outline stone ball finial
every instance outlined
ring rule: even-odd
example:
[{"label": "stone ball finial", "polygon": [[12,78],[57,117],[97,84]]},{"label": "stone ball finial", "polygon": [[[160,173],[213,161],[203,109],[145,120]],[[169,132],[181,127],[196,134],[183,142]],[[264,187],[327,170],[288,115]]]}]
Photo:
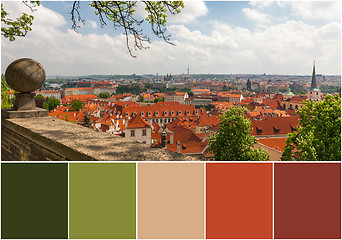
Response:
[{"label": "stone ball finial", "polygon": [[7,68],[5,74],[6,81],[11,88],[17,91],[24,93],[28,93],[33,92],[37,90],[42,86],[44,82],[46,77],[46,73],[42,65],[38,62],[32,59],[27,58],[24,58],[13,61]]}]

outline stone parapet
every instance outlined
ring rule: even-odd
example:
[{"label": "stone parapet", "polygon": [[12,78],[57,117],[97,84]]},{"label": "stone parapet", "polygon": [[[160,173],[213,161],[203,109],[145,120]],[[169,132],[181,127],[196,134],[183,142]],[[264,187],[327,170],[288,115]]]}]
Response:
[{"label": "stone parapet", "polygon": [[96,132],[91,129],[79,125],[48,117],[38,117],[36,118],[26,118],[6,119],[2,118],[1,125],[1,160],[6,161],[43,161],[47,160],[54,161],[193,161],[199,159],[164,150],[152,148],[146,144],[140,143],[106,133],[100,132]]}]

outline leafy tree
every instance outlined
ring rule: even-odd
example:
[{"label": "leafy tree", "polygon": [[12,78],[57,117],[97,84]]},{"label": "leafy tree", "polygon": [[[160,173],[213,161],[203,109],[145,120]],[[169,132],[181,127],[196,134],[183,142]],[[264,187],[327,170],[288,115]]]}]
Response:
[{"label": "leafy tree", "polygon": [[11,90],[9,86],[7,84],[5,80],[5,76],[3,74],[1,77],[1,109],[11,109],[13,105],[13,101],[10,97],[8,92]]},{"label": "leafy tree", "polygon": [[75,111],[80,111],[78,110],[82,109],[85,104],[83,101],[79,100],[75,99],[77,100],[73,100],[71,104],[71,108]]},{"label": "leafy tree", "polygon": [[140,102],[144,102],[144,97],[142,96],[141,95],[139,100]]},{"label": "leafy tree", "polygon": [[251,124],[250,120],[246,117],[244,113],[246,109],[242,107],[233,107],[226,111],[220,118],[219,131],[214,136],[209,139],[209,150],[213,152],[216,160],[231,161],[256,161],[269,160],[269,156],[266,151],[265,151],[260,148],[256,149],[252,148],[257,141],[251,134]]},{"label": "leafy tree", "polygon": [[106,98],[104,99],[110,98],[110,94],[107,92],[102,92],[104,93],[100,93],[99,96],[101,98]]},{"label": "leafy tree", "polygon": [[164,98],[155,98],[154,102],[156,103],[159,102],[164,101]]},{"label": "leafy tree", "polygon": [[38,99],[45,99],[45,98],[42,94],[38,94],[33,98]]},{"label": "leafy tree", "polygon": [[[26,13],[22,13],[22,15],[14,20],[8,17],[9,14],[7,12],[3,7],[3,5],[1,2],[1,33],[4,37],[9,39],[10,41],[14,41],[16,36],[17,37],[22,37],[26,36],[27,32],[32,30],[31,28],[32,22],[34,18],[33,16]],[[30,1],[29,4],[27,0],[22,2],[32,10],[30,11],[34,11],[36,7],[40,5],[40,1]]]},{"label": "leafy tree", "polygon": [[84,112],[85,114],[81,124],[82,126],[89,127],[91,126],[91,121],[89,115],[87,111]]},{"label": "leafy tree", "polygon": [[191,90],[190,92],[189,90],[188,95],[190,97],[194,96],[194,94]]},{"label": "leafy tree", "polygon": [[47,110],[49,110],[49,106],[48,102],[45,101],[42,105],[42,109],[43,108]]},{"label": "leafy tree", "polygon": [[[36,107],[41,108],[42,108],[45,101],[45,97],[41,94],[37,94],[34,98],[35,99]],[[47,108],[48,110],[48,107]]]},{"label": "leafy tree", "polygon": [[55,108],[61,104],[60,102],[61,101],[53,97],[52,96],[49,100],[49,109],[50,111],[55,109]]},{"label": "leafy tree", "polygon": [[49,98],[46,98],[45,102],[42,105],[43,108],[49,110],[49,111],[53,110],[58,106],[60,105],[60,100],[57,99],[53,97]]},{"label": "leafy tree", "polygon": [[[143,1],[139,2],[145,6],[146,18],[142,19],[137,18],[135,13],[138,5],[136,1],[91,1],[90,6],[95,10],[95,14],[98,16],[102,28],[109,23],[111,23],[115,29],[123,28],[126,39],[126,44],[129,53],[132,57],[136,57],[132,52],[132,50],[138,50],[149,48],[144,44],[150,42],[150,38],[144,34],[143,28],[141,26],[143,22],[147,22],[151,27],[153,34],[159,38],[172,45],[175,44],[170,40],[170,36],[167,32],[166,24],[167,20],[167,12],[174,15],[180,13],[182,8],[184,8],[184,3],[181,1]],[[3,7],[3,4],[1,10],[2,34],[11,41],[14,41],[16,36],[25,36],[31,29],[33,18],[33,16],[26,13],[23,13],[21,17],[14,20],[7,17],[8,14]],[[79,28],[79,24],[85,24],[85,19],[81,18],[80,1],[74,1],[71,12],[72,29],[77,32]],[[40,5],[40,1],[23,1],[31,10]]]},{"label": "leafy tree", "polygon": [[300,161],[341,161],[341,100],[338,94],[334,95],[327,95],[324,100],[320,100],[317,102],[307,100],[302,108],[297,111],[300,116],[299,123],[295,132],[289,134],[286,143],[282,157],[282,161],[289,161],[293,160]]}]

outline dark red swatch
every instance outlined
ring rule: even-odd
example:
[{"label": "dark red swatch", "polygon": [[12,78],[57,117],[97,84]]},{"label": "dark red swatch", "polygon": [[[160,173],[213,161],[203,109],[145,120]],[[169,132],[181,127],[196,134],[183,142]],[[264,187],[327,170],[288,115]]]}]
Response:
[{"label": "dark red swatch", "polygon": [[272,163],[206,163],[206,238],[215,239],[268,239],[272,238]]},{"label": "dark red swatch", "polygon": [[274,198],[274,210],[275,238],[280,239],[341,239],[341,163],[275,163],[274,176],[275,193]]}]

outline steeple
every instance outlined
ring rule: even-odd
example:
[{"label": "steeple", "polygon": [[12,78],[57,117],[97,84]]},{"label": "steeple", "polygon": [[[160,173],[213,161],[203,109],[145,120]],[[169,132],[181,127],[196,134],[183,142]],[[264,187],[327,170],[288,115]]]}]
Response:
[{"label": "steeple", "polygon": [[311,90],[313,90],[317,88],[316,76],[315,69],[315,62],[314,60],[313,70],[312,79],[311,86]]}]

